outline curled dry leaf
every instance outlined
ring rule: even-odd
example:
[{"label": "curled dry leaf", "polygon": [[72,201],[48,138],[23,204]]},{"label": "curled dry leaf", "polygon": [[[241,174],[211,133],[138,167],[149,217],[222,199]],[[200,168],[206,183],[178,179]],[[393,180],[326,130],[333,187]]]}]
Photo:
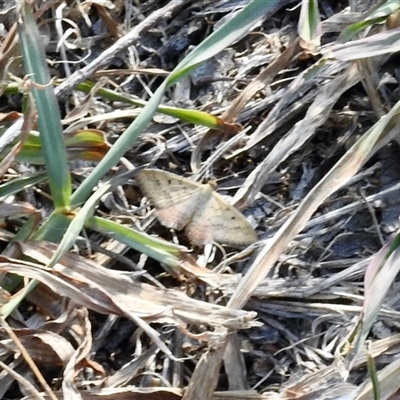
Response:
[{"label": "curled dry leaf", "polygon": [[[53,332],[47,331],[48,332],[29,333],[25,330],[15,330],[14,332],[19,336],[19,340],[28,352],[30,356],[37,364],[57,366],[65,366],[74,352],[74,349],[70,343],[63,337]],[[9,339],[0,341],[1,346],[11,352],[16,353],[18,350],[13,342]]]}]

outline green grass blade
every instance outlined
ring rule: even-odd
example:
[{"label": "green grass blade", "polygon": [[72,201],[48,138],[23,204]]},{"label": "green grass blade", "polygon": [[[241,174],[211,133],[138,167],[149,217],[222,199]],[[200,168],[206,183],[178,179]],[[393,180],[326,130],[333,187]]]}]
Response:
[{"label": "green grass blade", "polygon": [[381,399],[380,392],[380,386],[376,368],[375,361],[369,349],[367,349],[367,365],[372,385],[373,391],[373,396],[374,400],[379,400]]},{"label": "green grass blade", "polygon": [[171,73],[167,79],[168,85],[172,85],[186,76],[201,63],[214,56],[227,47],[245,35],[257,21],[261,19],[266,12],[275,7],[279,0],[271,0],[267,1],[251,0],[244,8],[201,43],[186,57],[182,61]]},{"label": "green grass blade", "polygon": [[87,227],[114,239],[118,240],[120,242],[141,253],[146,254],[150,257],[173,268],[177,268],[181,250],[176,246],[162,240],[150,236],[144,233],[139,232],[119,224],[113,221],[98,217],[92,217],[87,221],[86,226]]},{"label": "green grass blade", "polygon": [[46,58],[38,28],[28,5],[23,5],[19,10],[19,19],[18,28],[25,71],[32,83],[31,91],[36,103],[38,115],[38,125],[40,133],[47,173],[54,206],[57,209],[67,209],[70,203],[71,185],[61,123],[61,117],[50,76],[46,62]]},{"label": "green grass blade", "polygon": [[45,173],[41,172],[29,176],[12,179],[7,182],[0,184],[0,200],[2,200],[8,196],[18,193],[21,191],[33,186],[46,180],[47,176]]},{"label": "green grass blade", "polygon": [[362,20],[352,24],[345,28],[340,35],[338,42],[345,43],[353,38],[361,32],[366,30],[367,28],[377,24],[382,24],[386,22],[388,17],[399,9],[400,3],[398,0],[388,0],[380,5],[377,9],[374,10]]},{"label": "green grass blade", "polygon": [[[219,118],[206,112],[197,110],[188,110],[181,108],[159,105],[157,108],[157,112],[179,119],[181,121],[199,125],[214,129],[226,131],[232,126],[232,124],[226,123]],[[146,107],[147,102],[143,100],[130,97],[130,96],[122,94],[106,88],[100,88],[96,93],[97,95],[109,100],[133,105],[139,107]],[[94,87],[94,84],[90,82],[84,82],[84,83],[77,85],[77,89],[87,93]]]}]

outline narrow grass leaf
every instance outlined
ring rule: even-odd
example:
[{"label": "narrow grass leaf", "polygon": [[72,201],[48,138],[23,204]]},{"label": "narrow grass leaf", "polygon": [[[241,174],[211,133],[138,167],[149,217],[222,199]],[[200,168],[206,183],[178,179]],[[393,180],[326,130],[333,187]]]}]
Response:
[{"label": "narrow grass leaf", "polygon": [[378,378],[377,373],[377,371],[374,359],[369,351],[368,349],[367,360],[367,364],[368,370],[372,385],[373,391],[373,396],[374,400],[379,400],[381,399],[380,394],[380,387]]},{"label": "narrow grass leaf", "polygon": [[46,58],[38,28],[28,5],[25,4],[18,8],[19,13],[18,20],[18,26],[22,53],[26,73],[32,82],[32,86],[31,90],[36,102],[36,106],[38,113],[38,125],[41,137],[44,155],[51,193],[55,209],[65,209],[69,207],[71,191],[71,185],[63,136],[62,134],[61,117],[50,76],[46,62]]},{"label": "narrow grass leaf", "polygon": [[43,182],[47,179],[47,174],[43,172],[38,172],[40,173],[35,173],[29,176],[19,177],[10,180],[0,185],[0,200],[4,200],[8,196],[18,193],[26,189]]},{"label": "narrow grass leaf", "polygon": [[98,217],[92,217],[86,222],[85,226],[95,231],[117,240],[122,243],[139,252],[147,255],[155,260],[165,264],[174,269],[179,268],[180,255],[182,251],[178,246],[171,244],[167,242],[129,228],[113,221]]},{"label": "narrow grass leaf", "polygon": [[[232,125],[221,120],[221,119],[206,112],[197,110],[188,110],[180,108],[161,105],[157,106],[157,112],[179,119],[181,121],[208,127],[213,129],[225,131],[229,130]],[[97,95],[102,97],[111,101],[116,101],[141,107],[146,107],[147,102],[143,100],[134,98],[105,88],[102,88],[97,91]],[[90,82],[85,82],[78,85],[77,89],[87,93],[90,91],[94,84]]]},{"label": "narrow grass leaf", "polygon": [[400,3],[398,0],[388,0],[380,5],[377,9],[374,10],[366,16],[363,20],[350,25],[343,30],[340,35],[338,42],[344,43],[350,40],[354,37],[361,32],[366,30],[369,27],[377,24],[381,24],[385,23],[388,17],[399,9]]},{"label": "narrow grass leaf", "polygon": [[[379,383],[380,391],[380,395],[379,400],[384,399],[396,400],[398,392],[400,388],[400,382],[399,378],[400,370],[400,358],[394,357],[394,360],[382,369],[377,372],[377,380]],[[355,400],[369,400],[373,399],[375,395],[373,385],[369,378],[364,384],[360,386],[360,388],[356,397],[351,397]]]},{"label": "narrow grass leaf", "polygon": [[214,56],[231,44],[242,38],[257,22],[263,18],[267,11],[275,7],[279,0],[262,1],[256,0],[251,0],[243,9],[213,33],[193,50],[188,56],[183,59],[181,63],[175,68],[167,79],[169,85],[174,84],[188,74],[201,63]]},{"label": "narrow grass leaf", "polygon": [[[84,129],[67,134],[65,138],[65,143],[68,161],[76,160],[99,161],[102,159],[111,146],[106,142],[103,132],[95,129]],[[43,165],[45,160],[42,147],[41,136],[32,131],[28,136],[28,137],[17,157],[16,156],[17,161],[38,165]]]}]

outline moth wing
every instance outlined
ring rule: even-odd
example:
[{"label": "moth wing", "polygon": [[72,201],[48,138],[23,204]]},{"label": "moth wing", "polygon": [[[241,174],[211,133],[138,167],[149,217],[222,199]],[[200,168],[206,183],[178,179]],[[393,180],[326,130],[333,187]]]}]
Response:
[{"label": "moth wing", "polygon": [[212,192],[212,195],[204,206],[196,210],[186,228],[186,233],[193,244],[200,245],[213,242],[217,242],[234,247],[245,247],[257,241],[257,236],[254,230],[244,216],[234,207],[227,203],[225,199],[216,192]]}]

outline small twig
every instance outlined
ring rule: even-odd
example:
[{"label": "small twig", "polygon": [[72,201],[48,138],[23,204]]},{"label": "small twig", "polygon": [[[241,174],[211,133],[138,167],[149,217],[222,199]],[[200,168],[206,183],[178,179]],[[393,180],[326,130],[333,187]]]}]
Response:
[{"label": "small twig", "polygon": [[58,399],[46,381],[33,360],[19,339],[8,324],[5,318],[1,317],[0,322],[2,326],[5,330],[20,352],[22,356],[36,377],[50,399],[54,400],[58,400]]},{"label": "small twig", "polygon": [[374,225],[379,239],[382,246],[385,244],[385,240],[384,239],[378,222],[375,211],[372,207],[370,202],[367,199],[364,191],[361,188],[360,193],[360,194],[365,204],[368,209],[373,220]]}]

